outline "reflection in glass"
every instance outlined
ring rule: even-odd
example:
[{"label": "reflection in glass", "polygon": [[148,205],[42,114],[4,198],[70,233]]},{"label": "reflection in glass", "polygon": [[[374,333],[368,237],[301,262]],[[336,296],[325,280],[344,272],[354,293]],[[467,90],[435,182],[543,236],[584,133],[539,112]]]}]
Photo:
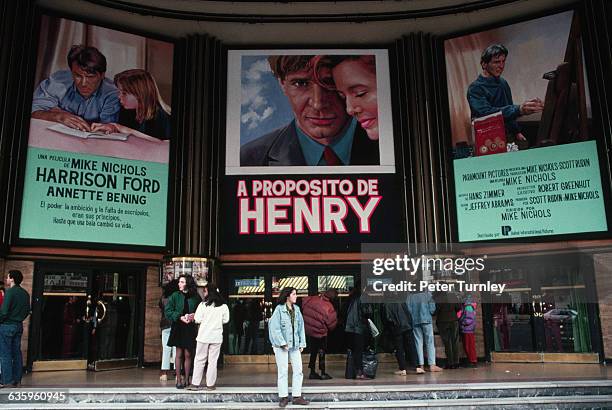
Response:
[{"label": "reflection in glass", "polygon": [[38,341],[40,356],[40,360],[63,359],[84,359],[86,338],[84,334],[86,325],[84,319],[86,307],[87,274],[70,272],[49,272],[43,276],[43,293],[41,307],[41,327]]},{"label": "reflection in glass", "polygon": [[266,307],[264,303],[265,282],[264,277],[258,277],[239,278],[233,279],[229,291],[229,301],[228,306],[230,310],[230,318],[227,353],[236,355],[239,354],[263,354],[265,347],[265,324],[264,320]]},{"label": "reflection in glass", "polygon": [[124,358],[134,358],[138,357],[137,328],[137,278],[135,273],[120,274],[116,272],[105,272],[96,274],[94,283],[97,295],[94,319],[92,324],[94,331],[92,332],[95,336],[95,354],[96,360],[104,360]]},{"label": "reflection in glass", "polygon": [[346,353],[346,344],[344,326],[346,313],[348,306],[349,292],[354,286],[354,277],[351,275],[320,275],[318,278],[317,288],[319,293],[322,293],[329,289],[336,289],[338,292],[338,296],[333,303],[338,315],[338,325],[333,331],[329,333],[327,341],[327,353]]},{"label": "reflection in glass", "polygon": [[495,351],[533,351],[535,345],[533,329],[533,307],[531,303],[525,302],[531,299],[531,291],[519,289],[507,289],[504,293],[497,296],[492,306],[493,315],[494,339]]}]

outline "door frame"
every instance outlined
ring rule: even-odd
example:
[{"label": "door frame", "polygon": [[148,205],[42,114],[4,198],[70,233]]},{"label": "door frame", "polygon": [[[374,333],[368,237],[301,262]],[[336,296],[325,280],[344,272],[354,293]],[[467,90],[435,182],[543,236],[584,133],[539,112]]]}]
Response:
[{"label": "door frame", "polygon": [[[94,277],[97,271],[113,270],[121,274],[128,271],[136,274],[139,281],[137,312],[137,322],[138,352],[136,366],[140,366],[144,361],[144,348],[146,296],[146,290],[147,264],[141,264],[102,262],[87,263],[80,261],[55,261],[43,260],[35,262],[34,269],[32,291],[32,314],[29,326],[28,346],[26,368],[32,372],[35,361],[44,364],[37,370],[86,370],[89,364],[93,363],[95,368],[96,360],[90,360],[90,339],[88,335],[84,346],[85,356],[85,366],[73,360],[37,360],[40,356],[38,349],[38,341],[41,330],[42,310],[41,301],[44,290],[44,274],[50,271],[64,270],[69,271],[74,270],[86,273],[88,278],[87,295],[92,295]],[[47,366],[42,362],[47,362],[55,364],[66,363],[67,367]]]},{"label": "door frame", "polygon": [[42,320],[42,299],[44,296],[44,276],[48,273],[59,270],[66,270],[77,271],[86,275],[87,279],[86,297],[91,294],[92,270],[83,265],[55,263],[35,262],[34,269],[32,291],[32,310],[29,328],[28,345],[28,350],[26,368],[32,371],[63,370],[86,370],[89,356],[89,338],[86,336],[88,332],[83,332],[86,339],[83,343],[84,358],[80,359],[62,359],[40,360],[40,354],[38,341],[42,330],[41,324]]},{"label": "door frame", "polygon": [[[598,304],[595,302],[597,293],[593,258],[591,254],[583,253],[555,254],[553,269],[562,266],[578,261],[578,267],[582,274],[586,296],[586,303],[591,343],[591,352],[581,353],[549,353],[545,351],[544,319],[540,317],[532,316],[533,343],[534,351],[496,352],[494,346],[493,312],[490,303],[482,304],[485,347],[485,360],[490,362],[494,361],[503,362],[524,362],[528,361],[543,362],[568,362],[603,363],[605,359],[603,349],[602,335]],[[526,279],[532,290],[532,299],[535,303],[537,298],[542,296],[542,281],[534,275],[529,275]],[[537,266],[543,257],[550,262],[550,255],[538,256],[523,255],[520,263],[520,267],[529,266]],[[502,263],[509,258],[499,257],[498,261]],[[488,271],[482,279],[490,279]],[[488,295],[489,301],[494,296]],[[508,256],[513,259],[518,256]]]}]

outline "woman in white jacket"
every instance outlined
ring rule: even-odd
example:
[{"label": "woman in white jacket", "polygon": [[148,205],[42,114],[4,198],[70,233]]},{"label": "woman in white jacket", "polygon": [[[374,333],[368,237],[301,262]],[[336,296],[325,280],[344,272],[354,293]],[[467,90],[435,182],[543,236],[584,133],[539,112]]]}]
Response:
[{"label": "woman in white jacket", "polygon": [[204,299],[197,308],[194,317],[195,322],[200,325],[196,339],[197,343],[192,381],[192,384],[186,388],[192,390],[198,390],[203,377],[204,369],[208,361],[206,375],[206,390],[214,390],[217,376],[217,363],[219,356],[223,339],[223,325],[229,322],[229,310],[223,299],[214,285],[209,282],[204,289]]}]

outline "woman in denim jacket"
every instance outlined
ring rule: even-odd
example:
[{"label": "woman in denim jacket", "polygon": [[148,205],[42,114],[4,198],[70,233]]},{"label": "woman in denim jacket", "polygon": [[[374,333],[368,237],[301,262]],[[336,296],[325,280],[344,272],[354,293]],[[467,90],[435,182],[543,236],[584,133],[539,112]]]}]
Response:
[{"label": "woman in denim jacket", "polygon": [[288,365],[290,359],[292,367],[292,404],[305,405],[310,404],[301,395],[303,378],[301,353],[306,346],[306,341],[303,317],[298,306],[295,304],[297,300],[297,290],[292,287],[284,287],[278,299],[279,303],[276,307],[273,314],[268,323],[269,335],[270,342],[273,347],[278,371],[278,379],[279,403],[280,407],[285,407],[289,404],[288,393]]}]

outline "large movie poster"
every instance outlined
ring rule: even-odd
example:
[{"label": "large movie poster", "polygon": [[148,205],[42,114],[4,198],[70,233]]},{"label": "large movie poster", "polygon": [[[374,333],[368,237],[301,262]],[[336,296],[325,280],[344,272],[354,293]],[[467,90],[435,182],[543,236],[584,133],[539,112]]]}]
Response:
[{"label": "large movie poster", "polygon": [[399,198],[396,187],[390,87],[387,50],[361,50],[232,50],[228,52],[228,86],[226,136],[226,171],[223,208],[227,213],[227,222],[224,226],[223,251],[228,252],[279,250],[358,250],[360,243],[398,236],[399,225],[392,217]]},{"label": "large movie poster", "polygon": [[591,109],[582,45],[580,23],[573,11],[558,14],[451,39],[445,41],[445,50],[452,135],[458,231],[459,241],[475,241],[607,231],[607,224],[596,141],[593,132]]},{"label": "large movie poster", "polygon": [[172,138],[171,111],[173,44],[75,21],[43,15],[42,20],[28,144],[19,238],[155,246],[166,246],[167,193],[169,145]]}]

